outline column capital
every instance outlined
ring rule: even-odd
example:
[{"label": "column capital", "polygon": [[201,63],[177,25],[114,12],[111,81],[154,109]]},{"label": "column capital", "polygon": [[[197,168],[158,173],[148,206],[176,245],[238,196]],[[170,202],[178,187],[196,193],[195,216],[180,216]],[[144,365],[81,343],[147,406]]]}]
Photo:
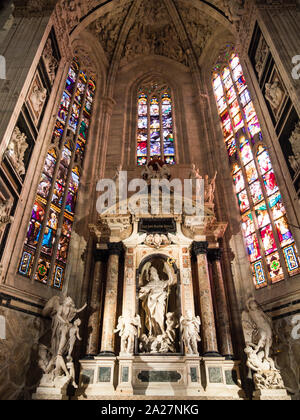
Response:
[{"label": "column capital", "polygon": [[107,244],[108,248],[108,255],[118,255],[120,257],[122,254],[124,250],[124,247],[122,242],[112,242]]},{"label": "column capital", "polygon": [[215,248],[213,249],[209,249],[208,252],[208,258],[210,262],[219,261],[221,260],[222,256],[222,250],[219,248]]},{"label": "column capital", "polygon": [[200,255],[201,254],[207,254],[208,252],[208,242],[195,242],[195,240],[192,244],[192,253],[196,256]]}]

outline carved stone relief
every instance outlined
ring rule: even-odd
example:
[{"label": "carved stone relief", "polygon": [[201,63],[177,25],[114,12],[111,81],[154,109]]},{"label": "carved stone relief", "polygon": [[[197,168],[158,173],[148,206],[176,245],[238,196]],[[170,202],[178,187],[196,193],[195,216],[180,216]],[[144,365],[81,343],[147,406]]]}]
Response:
[{"label": "carved stone relief", "polygon": [[58,62],[56,58],[54,57],[53,53],[53,49],[51,40],[50,37],[47,41],[42,55],[46,69],[47,72],[51,83],[53,85],[55,79],[57,67],[58,67]]},{"label": "carved stone relief", "polygon": [[289,157],[289,160],[292,168],[296,173],[300,168],[300,121],[295,127],[295,129],[292,134],[289,140],[290,143],[292,147],[293,153],[293,155]]},{"label": "carved stone relief", "polygon": [[108,61],[111,61],[118,39],[119,35],[121,29],[132,2],[131,1],[119,2],[114,6],[113,10],[107,13],[96,20],[90,24],[88,28],[99,40],[103,48],[107,55]]},{"label": "carved stone relief", "polygon": [[35,125],[39,122],[41,115],[47,96],[47,89],[43,85],[39,76],[37,72],[31,86],[28,94],[26,103]]},{"label": "carved stone relief", "polygon": [[134,23],[128,35],[125,47],[123,53],[124,60],[128,62],[137,56],[144,55],[162,55],[186,65],[188,64],[186,54],[181,44],[175,27],[164,4],[160,2],[156,2],[151,0],[146,2],[142,2],[141,6],[138,12]]},{"label": "carved stone relief", "polygon": [[21,132],[17,125],[14,130],[5,153],[8,158],[12,164],[19,176],[23,175],[25,174],[24,157],[26,151],[28,147],[27,138],[25,134]]},{"label": "carved stone relief", "polygon": [[208,40],[216,29],[217,29],[218,25],[217,21],[202,12],[198,9],[193,7],[189,7],[188,3],[178,0],[176,0],[175,3],[181,16],[185,26],[187,32],[192,43],[194,51],[197,57],[200,57],[202,52],[206,45]]}]

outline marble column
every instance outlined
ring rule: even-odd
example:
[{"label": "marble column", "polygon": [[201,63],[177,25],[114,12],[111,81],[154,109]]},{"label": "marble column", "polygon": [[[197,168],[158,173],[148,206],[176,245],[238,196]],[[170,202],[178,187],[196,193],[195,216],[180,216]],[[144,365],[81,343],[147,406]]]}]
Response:
[{"label": "marble column", "polygon": [[104,266],[107,259],[107,252],[100,250],[96,250],[94,256],[94,265],[93,282],[91,291],[90,308],[91,313],[89,318],[88,325],[88,329],[89,333],[87,343],[86,352],[87,358],[91,358],[99,353],[99,341],[101,313],[103,297],[103,276]]},{"label": "marble column", "polygon": [[221,256],[222,254],[220,249],[210,249],[208,255],[208,257],[211,264],[212,269],[212,273],[215,295],[216,304],[217,320],[217,326],[220,339],[220,351],[222,355],[228,359],[233,359],[233,348],[231,334],[229,314],[227,303],[224,281],[221,264]]},{"label": "marble column", "polygon": [[197,261],[200,306],[202,329],[203,357],[220,357],[218,350],[215,322],[213,304],[212,300],[210,280],[209,275],[207,254],[208,252],[208,242],[193,242],[193,246],[192,249]]},{"label": "marble column", "polygon": [[101,347],[100,356],[115,356],[114,349],[115,337],[114,330],[116,326],[117,307],[118,291],[118,278],[120,257],[123,251],[123,244],[121,243],[108,243],[108,253],[107,274],[105,296],[103,316]]}]

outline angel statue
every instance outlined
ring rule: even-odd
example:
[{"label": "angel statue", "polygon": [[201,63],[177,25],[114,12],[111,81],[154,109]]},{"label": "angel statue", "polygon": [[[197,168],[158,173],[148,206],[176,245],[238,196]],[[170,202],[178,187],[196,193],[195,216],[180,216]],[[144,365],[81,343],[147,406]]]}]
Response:
[{"label": "angel statue", "polygon": [[86,308],[86,303],[81,309],[76,308],[72,297],[62,297],[54,296],[47,302],[41,314],[46,317],[51,317],[52,321],[51,330],[52,330],[51,339],[51,344],[50,348],[41,347],[41,354],[39,364],[44,366],[43,370],[45,374],[42,379],[41,384],[47,383],[48,386],[60,386],[65,382],[72,382],[75,387],[74,368],[72,354],[76,339],[80,340],[79,331],[80,320],[75,317]]},{"label": "angel statue", "polygon": [[139,314],[134,317],[127,313],[125,316],[119,316],[117,327],[114,331],[116,334],[118,331],[121,338],[121,353],[128,354],[133,354],[134,350],[134,341],[135,337],[139,335],[139,333],[141,326],[141,322]]},{"label": "angel statue", "polygon": [[181,316],[180,321],[180,329],[182,337],[186,350],[186,354],[198,354],[198,342],[202,340],[199,334],[199,331],[201,323],[200,317],[198,315],[197,317],[193,316],[191,311],[187,311],[186,316]]},{"label": "angel statue", "polygon": [[142,302],[142,306],[146,314],[145,325],[149,332],[149,337],[154,336],[156,337],[165,333],[165,322],[168,306],[168,300],[172,286],[176,284],[177,282],[172,273],[170,266],[167,262],[164,262],[164,273],[168,275],[168,280],[165,281],[160,279],[157,269],[149,262],[144,265],[144,267],[141,276],[146,275],[146,284],[139,289],[139,298]]},{"label": "angel statue", "polygon": [[242,324],[244,332],[246,345],[245,352],[247,356],[247,366],[254,371],[255,371],[254,378],[255,385],[257,389],[283,389],[283,384],[280,373],[276,368],[273,360],[270,356],[270,353],[273,341],[272,321],[262,310],[254,298],[249,298],[246,304],[247,310],[242,313]]}]

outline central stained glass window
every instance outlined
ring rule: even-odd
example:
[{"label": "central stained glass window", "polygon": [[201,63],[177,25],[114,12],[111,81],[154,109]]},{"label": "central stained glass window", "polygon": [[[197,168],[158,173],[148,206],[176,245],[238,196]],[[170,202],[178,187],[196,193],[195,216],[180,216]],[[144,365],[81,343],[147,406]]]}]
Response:
[{"label": "central stained glass window", "polygon": [[145,165],[150,160],[155,157],[159,158],[167,164],[175,164],[174,128],[173,123],[173,104],[170,90],[167,86],[152,82],[141,87],[138,92],[137,111],[137,166]]},{"label": "central stained glass window", "polygon": [[213,73],[213,87],[221,122],[222,130],[232,170],[233,183],[241,215],[242,228],[245,244],[252,269],[254,282],[258,289],[277,282],[294,275],[300,273],[300,262],[297,249],[288,222],[287,214],[273,168],[269,152],[264,143],[260,125],[238,56],[234,53],[227,54],[221,65],[216,66]]}]

